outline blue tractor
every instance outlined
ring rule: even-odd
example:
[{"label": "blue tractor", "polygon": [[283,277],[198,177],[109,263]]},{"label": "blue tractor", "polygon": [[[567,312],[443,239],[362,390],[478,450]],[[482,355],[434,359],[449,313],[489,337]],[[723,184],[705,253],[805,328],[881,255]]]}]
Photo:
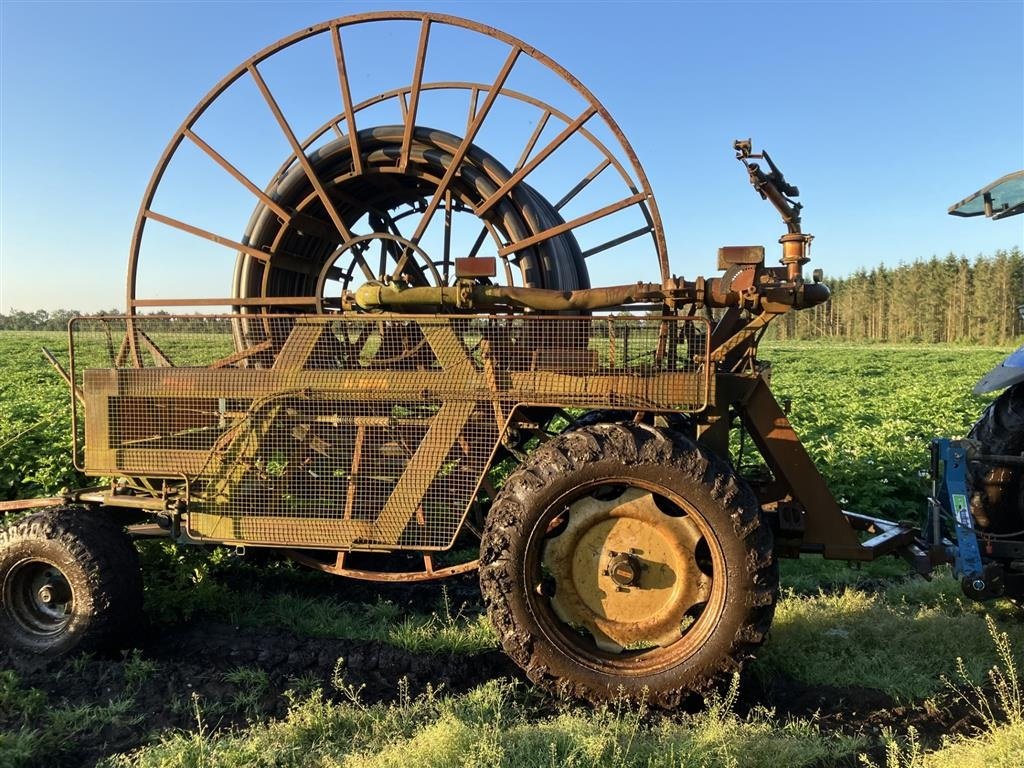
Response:
[{"label": "blue tractor", "polygon": [[[1002,596],[1024,602],[1024,425],[1024,344],[984,376],[973,389],[975,395],[1002,391],[983,413],[964,439],[939,438],[931,442],[931,465],[932,490],[922,535],[935,556],[944,554],[954,561],[954,569],[967,595],[978,600]],[[951,215],[1000,219],[1024,213],[1024,170],[1003,177],[949,208]],[[1018,309],[1024,317],[1024,305]]]}]

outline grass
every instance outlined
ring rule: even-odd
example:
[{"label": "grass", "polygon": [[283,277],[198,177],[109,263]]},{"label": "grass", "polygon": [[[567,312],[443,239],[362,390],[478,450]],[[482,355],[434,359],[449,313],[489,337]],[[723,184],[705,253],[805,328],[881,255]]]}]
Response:
[{"label": "grass", "polygon": [[[930,753],[922,749],[915,730],[911,728],[903,740],[889,732],[887,736],[885,768],[1018,768],[1024,764],[1024,694],[1019,677],[1019,659],[1009,634],[999,630],[992,617],[986,617],[986,625],[999,661],[988,670],[987,682],[992,692],[990,696],[967,670],[962,658],[957,659],[957,681],[944,680],[955,696],[972,710],[983,725],[980,733],[970,737],[958,736],[944,737],[941,748]],[[866,768],[879,768],[875,762],[864,758]]]},{"label": "grass", "polygon": [[132,697],[127,693],[110,698],[105,703],[52,705],[42,691],[22,688],[16,672],[0,669],[0,765],[4,768],[46,764],[49,760],[74,751],[76,739],[88,734],[97,734],[105,728],[131,726],[142,722],[143,714],[137,711]]},{"label": "grass", "polygon": [[796,559],[788,559],[780,560],[780,582],[783,587],[797,594],[816,594],[824,588],[831,590],[846,586],[872,586],[895,579],[905,579],[908,575],[908,565],[903,561],[892,557],[864,563],[849,563],[845,561],[826,560],[818,555],[806,555]]},{"label": "grass", "polygon": [[[918,753],[917,762],[923,768],[1020,768],[1024,763],[1024,725],[1018,723],[999,726],[988,730],[973,738],[948,739],[941,749],[931,753]],[[917,768],[905,759],[903,765],[887,766],[887,768]]]},{"label": "grass", "polygon": [[132,691],[137,690],[158,672],[159,664],[152,660],[143,658],[139,650],[134,650],[122,666],[126,690]]},{"label": "grass", "polygon": [[[848,764],[872,743],[867,735],[823,729],[814,718],[781,719],[760,707],[741,717],[735,712],[738,679],[697,714],[667,715],[620,703],[592,709],[561,703],[554,711],[530,690],[504,680],[494,680],[457,696],[431,690],[412,698],[401,684],[394,702],[367,705],[337,671],[333,685],[344,693],[342,701],[330,701],[319,688],[303,694],[288,691],[290,705],[284,717],[239,731],[210,733],[199,701],[194,699],[195,728],[161,735],[153,744],[128,754],[113,756],[102,763],[108,768],[223,768],[239,766],[268,767],[367,768],[511,766],[529,768],[609,766],[614,767],[722,766],[749,768]],[[926,751],[913,728],[903,736],[887,730],[884,768],[978,768],[996,766],[1018,768],[1024,758],[1024,712],[1019,678],[1019,643],[990,618],[980,620],[995,660],[986,678],[990,696],[965,665],[954,662],[957,682],[944,684],[978,713],[982,727],[976,735],[945,737],[937,749]],[[239,682],[250,680],[251,672],[241,669],[235,676]],[[862,757],[864,766],[880,768],[875,761]],[[892,644],[903,647],[899,637]]]},{"label": "grass", "polygon": [[[782,675],[807,683],[841,687],[869,688],[879,690],[908,705],[944,690],[943,676],[952,677],[957,671],[957,656],[962,657],[965,672],[974,680],[981,680],[996,658],[991,645],[985,614],[973,605],[951,596],[959,587],[949,575],[938,576],[924,591],[915,583],[893,587],[883,592],[869,592],[850,587],[829,594],[807,595],[789,594],[778,604],[770,640],[761,651],[753,668],[763,677]],[[1024,626],[1007,623],[1019,661],[1024,657]]]},{"label": "grass", "polygon": [[495,680],[455,697],[432,692],[413,698],[400,696],[393,704],[364,705],[357,701],[330,703],[320,690],[293,703],[283,719],[240,732],[208,737],[198,728],[191,732],[166,735],[155,745],[107,761],[106,766],[122,768],[253,766],[305,766],[359,768],[403,768],[407,766],[510,766],[529,768],[600,766],[729,766],[803,766],[852,755],[866,743],[862,737],[824,734],[811,721],[776,722],[767,711],[740,718],[732,710],[735,687],[701,713],[677,718],[651,715],[641,708],[613,704],[594,711],[572,708],[539,719],[531,693],[507,681]]},{"label": "grass", "polygon": [[[228,688],[219,700],[181,696],[174,705],[189,716],[191,727],[154,733],[148,746],[104,759],[108,768],[173,768],[235,766],[302,766],[360,768],[395,766],[735,766],[827,766],[841,759],[845,766],[878,741],[870,734],[824,728],[814,717],[782,718],[761,707],[741,716],[734,710],[736,687],[729,689],[700,713],[663,715],[620,704],[594,709],[548,700],[526,686],[498,679],[459,694],[433,689],[415,697],[400,683],[392,702],[364,703],[360,688],[346,680],[344,660],[340,660],[326,693],[320,680],[297,678],[280,688],[258,666],[233,667],[221,676]],[[984,730],[924,746],[910,734],[888,733],[891,746],[886,768],[1014,766],[1024,744],[1020,689],[1016,674],[1024,647],[1024,629],[1018,620],[994,620],[975,604],[958,598],[954,579],[945,574],[930,582],[916,580],[893,582],[870,590],[847,585],[810,595],[787,589],[779,605],[772,637],[751,672],[771,678],[781,675],[823,686],[860,686],[888,692],[911,707],[930,697],[939,706],[952,695],[949,680],[957,680],[957,695],[978,705]],[[111,725],[143,724],[133,701],[135,680],[159,674],[158,666],[136,654],[124,659],[124,689],[113,687],[107,699],[92,705],[53,702],[43,692],[22,688],[14,671],[0,670],[0,735],[0,766],[38,765],[41,755],[70,755],[79,739]],[[394,605],[380,601],[374,631],[408,622]],[[289,700],[286,712],[278,719],[265,720],[263,702],[283,695]],[[442,601],[431,615],[439,627],[461,615]],[[69,671],[96,660],[81,657],[66,664]],[[234,713],[250,726],[223,729],[221,722],[239,722]],[[357,603],[338,610],[350,614]],[[811,560],[812,572],[824,566]],[[464,610],[460,621],[474,615]]]},{"label": "grass", "polygon": [[[443,587],[435,605],[413,611],[381,597],[367,601],[348,601],[324,595],[320,588],[314,596],[303,595],[301,590],[312,585],[341,585],[337,578],[314,573],[284,561],[260,568],[232,555],[228,549],[208,551],[197,548],[179,547],[158,540],[141,544],[145,587],[146,614],[157,624],[172,625],[198,617],[220,617],[239,627],[276,626],[307,636],[381,641],[415,653],[471,653],[496,647],[496,637],[485,616],[454,605]],[[242,591],[228,585],[225,580],[264,583],[267,589]]]}]

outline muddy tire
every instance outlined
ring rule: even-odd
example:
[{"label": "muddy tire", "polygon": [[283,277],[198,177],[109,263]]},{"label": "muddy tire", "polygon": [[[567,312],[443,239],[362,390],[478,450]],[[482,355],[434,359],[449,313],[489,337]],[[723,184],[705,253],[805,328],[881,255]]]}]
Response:
[{"label": "muddy tire", "polygon": [[724,463],[681,435],[635,424],[603,424],[572,431],[548,442],[508,479],[489,513],[482,543],[480,578],[484,601],[504,649],[535,683],[554,693],[600,702],[622,696],[667,708],[676,707],[691,694],[703,692],[729,675],[763,642],[771,622],[778,593],[778,573],[771,533],[748,486]]},{"label": "muddy tire", "polygon": [[96,651],[124,646],[138,627],[142,616],[142,581],[138,553],[125,531],[102,512],[70,508],[37,512],[0,531],[0,643],[19,651],[54,657],[75,650]]}]

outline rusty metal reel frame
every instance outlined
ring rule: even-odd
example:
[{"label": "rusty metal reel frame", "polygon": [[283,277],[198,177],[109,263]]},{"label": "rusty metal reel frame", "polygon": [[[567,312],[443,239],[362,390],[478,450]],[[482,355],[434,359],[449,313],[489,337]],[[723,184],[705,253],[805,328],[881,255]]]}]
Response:
[{"label": "rusty metal reel frame", "polygon": [[[663,226],[647,177],[626,137],[603,105],[575,77],[549,57],[520,40],[499,30],[450,15],[416,12],[376,12],[343,17],[309,27],[268,46],[242,63],[213,87],[184,120],[162,153],[141,201],[132,239],[127,272],[127,313],[132,316],[145,306],[228,306],[272,311],[272,307],[308,307],[313,311],[324,311],[320,296],[261,296],[148,298],[137,295],[142,242],[147,223],[153,221],[237,251],[240,264],[251,258],[268,264],[275,255],[253,247],[152,210],[152,204],[158,187],[180,144],[190,141],[249,191],[258,202],[287,222],[298,212],[281,208],[270,192],[280,175],[299,164],[315,190],[313,197],[322,202],[340,236],[342,249],[355,236],[337,214],[325,185],[312,168],[305,151],[330,130],[342,136],[345,127],[352,150],[354,165],[360,166],[356,116],[362,109],[388,99],[398,99],[403,107],[404,138],[396,170],[404,168],[416,122],[418,99],[424,91],[443,88],[469,92],[467,131],[458,152],[467,152],[498,95],[536,106],[540,114],[539,122],[511,176],[475,212],[479,217],[512,190],[569,138],[577,133],[596,147],[606,160],[576,184],[559,204],[566,203],[608,166],[617,172],[631,194],[606,206],[517,242],[496,242],[499,258],[513,257],[517,251],[632,206],[638,207],[647,225],[583,252],[588,257],[644,235],[651,236],[662,280],[670,276]],[[261,189],[193,131],[197,122],[216,99],[242,77],[252,78],[293,151],[271,183]],[[296,136],[259,71],[261,62],[297,43],[323,33],[332,38],[343,110],[302,141]],[[351,99],[341,30],[364,23],[420,21],[421,29],[411,83],[356,104]],[[431,26],[446,25],[495,39],[510,47],[505,63],[492,83],[456,82],[423,83],[422,79]],[[574,118],[536,98],[503,87],[519,57],[527,56],[556,74],[583,98],[587,106]],[[451,199],[447,188],[460,164],[453,162],[449,173],[442,178],[409,240],[416,244],[436,212],[450,212]],[[616,140],[627,163],[622,163],[585,125],[598,117]],[[535,149],[545,124],[553,119],[566,125],[559,134],[541,149]]]}]

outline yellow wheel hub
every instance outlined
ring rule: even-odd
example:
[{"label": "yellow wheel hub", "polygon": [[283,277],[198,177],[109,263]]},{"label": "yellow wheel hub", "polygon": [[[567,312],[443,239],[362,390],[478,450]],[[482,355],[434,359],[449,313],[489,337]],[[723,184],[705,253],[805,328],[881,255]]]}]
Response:
[{"label": "yellow wheel hub", "polygon": [[638,647],[666,646],[680,639],[687,614],[694,606],[707,601],[711,591],[711,578],[697,566],[695,550],[703,535],[692,517],[667,515],[658,508],[650,491],[631,487],[615,499],[603,500],[588,496],[569,506],[566,529],[546,542],[542,563],[556,583],[550,606],[562,622],[590,631],[598,647],[611,653]]}]

